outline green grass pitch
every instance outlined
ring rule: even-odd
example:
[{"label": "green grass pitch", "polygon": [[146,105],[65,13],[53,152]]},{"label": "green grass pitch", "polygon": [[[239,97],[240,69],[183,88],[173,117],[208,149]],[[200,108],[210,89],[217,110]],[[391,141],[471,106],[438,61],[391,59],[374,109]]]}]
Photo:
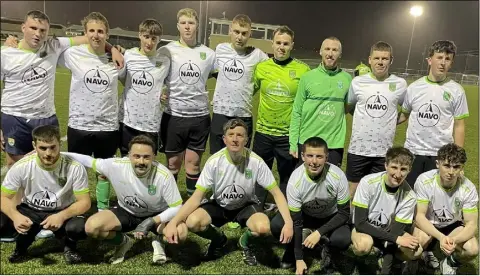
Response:
[{"label": "green grass pitch", "polygon": [[[167,245],[166,251],[171,260],[162,266],[151,266],[152,250],[150,240],[137,241],[131,251],[127,253],[125,262],[117,265],[108,265],[108,259],[113,253],[113,246],[91,239],[79,242],[79,249],[85,256],[87,263],[83,264],[70,266],[65,264],[62,254],[63,247],[59,241],[53,240],[44,240],[36,241],[29,250],[33,258],[25,263],[13,265],[8,263],[7,259],[14,249],[14,243],[1,243],[1,274],[154,274],[292,274],[291,271],[278,268],[278,259],[283,255],[283,248],[270,237],[265,239],[257,239],[255,243],[259,265],[255,267],[250,267],[244,264],[241,257],[241,253],[236,247],[236,242],[242,233],[239,229],[229,230],[226,226],[222,228],[230,239],[226,255],[217,261],[201,262],[201,256],[206,249],[208,242],[194,234],[190,233],[185,245]],[[479,154],[478,149],[478,118],[479,88],[475,86],[464,86],[467,96],[470,113],[470,117],[466,121],[466,149],[468,156],[468,160],[465,173],[474,183],[478,185]],[[68,118],[68,105],[70,78],[68,71],[59,69],[56,78],[55,100],[57,113],[61,128],[62,136],[66,135],[66,130]],[[347,252],[345,257],[335,262],[343,269],[337,269],[336,274],[375,274],[376,260],[372,257],[364,259],[355,258]],[[306,258],[310,273],[320,270],[319,254],[315,251],[311,256]],[[458,274],[478,274],[478,261],[464,265],[459,269]],[[398,127],[395,140],[395,145],[402,145],[405,139],[406,123]],[[179,188],[184,198],[186,197],[184,172],[182,168],[179,178]],[[94,192],[94,174],[89,169],[89,180],[91,188]],[[212,97],[215,80],[209,80],[208,87]],[[351,116],[347,116],[348,125],[347,144],[350,136]],[[208,148],[202,159],[202,166],[209,156]],[[165,165],[165,156],[161,154],[156,158]],[[258,107],[258,93],[255,97],[254,111]],[[342,168],[345,169],[346,162],[346,150]],[[2,164],[5,164],[5,156],[2,152]],[[274,173],[278,181],[278,175],[274,166]],[[91,200],[95,200],[95,195],[93,191]],[[66,143],[61,147],[66,151]],[[116,198],[112,195],[112,200]]]}]

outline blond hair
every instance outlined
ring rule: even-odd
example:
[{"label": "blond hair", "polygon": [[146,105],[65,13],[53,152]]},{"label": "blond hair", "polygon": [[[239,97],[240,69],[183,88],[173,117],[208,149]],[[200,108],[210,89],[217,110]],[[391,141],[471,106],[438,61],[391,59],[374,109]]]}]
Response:
[{"label": "blond hair", "polygon": [[179,10],[177,14],[177,23],[181,16],[186,16],[191,18],[195,18],[197,25],[199,21],[197,12],[193,9],[189,8],[184,8],[180,10]]},{"label": "blond hair", "polygon": [[100,22],[104,24],[106,28],[106,31],[108,34],[109,30],[109,25],[108,21],[104,15],[98,12],[92,12],[84,18],[81,22],[86,32],[87,30],[87,23],[91,21],[96,21]]}]

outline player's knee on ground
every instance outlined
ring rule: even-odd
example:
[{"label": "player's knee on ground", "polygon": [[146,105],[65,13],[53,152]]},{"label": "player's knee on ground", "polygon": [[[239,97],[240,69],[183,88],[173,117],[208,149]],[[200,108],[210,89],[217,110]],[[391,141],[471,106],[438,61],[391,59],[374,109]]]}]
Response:
[{"label": "player's knee on ground", "polygon": [[463,248],[464,251],[462,255],[463,255],[467,258],[472,258],[477,256],[479,252],[478,242],[476,238],[475,237],[464,243]]},{"label": "player's knee on ground", "polygon": [[81,240],[86,238],[85,224],[86,224],[85,218],[81,217],[74,217],[69,220],[65,226],[65,230],[68,238],[72,240]]},{"label": "player's knee on ground", "polygon": [[363,256],[369,254],[373,246],[373,240],[371,236],[365,234],[361,235],[360,236],[358,233],[354,236],[352,233],[352,239],[353,251],[355,255],[359,256]]},{"label": "player's knee on ground", "polygon": [[186,221],[186,225],[189,231],[193,232],[197,232],[205,230],[209,223],[208,224],[208,219],[203,216],[198,212],[194,211],[193,213],[188,216]]},{"label": "player's knee on ground", "polygon": [[277,213],[273,218],[270,223],[270,229],[273,237],[279,239],[280,237],[281,232],[284,225],[284,221],[280,213]]},{"label": "player's knee on ground", "polygon": [[270,233],[270,222],[268,218],[265,214],[261,213],[255,213],[248,219],[247,224],[247,225],[251,232],[252,232],[259,235],[265,235]]}]

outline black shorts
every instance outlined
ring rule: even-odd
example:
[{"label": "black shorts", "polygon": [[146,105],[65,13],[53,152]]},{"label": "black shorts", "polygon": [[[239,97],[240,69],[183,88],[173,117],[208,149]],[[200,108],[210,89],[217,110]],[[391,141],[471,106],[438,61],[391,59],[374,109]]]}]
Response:
[{"label": "black shorts", "polygon": [[[117,205],[110,208],[109,210],[113,212],[120,222],[121,224],[121,231],[124,232],[129,232],[135,229],[141,223],[146,219],[153,216],[142,217],[138,217],[128,212],[128,211],[121,207]],[[151,227],[153,228],[149,230],[155,233],[155,227]]]},{"label": "black shorts", "polygon": [[[373,241],[373,246],[381,250],[382,251],[386,249],[386,242],[387,241],[378,239],[379,238],[372,237]],[[412,235],[413,235],[414,225],[412,224],[403,232],[406,232]],[[389,245],[397,247],[397,245],[393,243],[389,242]]]},{"label": "black shorts", "polygon": [[240,223],[241,227],[245,227],[248,220],[253,214],[264,211],[259,204],[253,202],[246,205],[244,207],[233,210],[228,210],[222,207],[214,200],[210,200],[199,207],[203,209],[208,213],[212,220],[212,224],[217,227],[221,227],[228,222],[235,222]]},{"label": "black shorts", "polygon": [[406,178],[407,183],[409,184],[412,189],[414,189],[415,182],[420,174],[431,170],[436,169],[436,161],[437,157],[435,156],[429,156],[415,155],[415,157],[414,162],[413,162],[411,171],[409,173]]},{"label": "black shorts", "polygon": [[25,155],[33,150],[32,140],[32,133],[33,129],[39,126],[44,125],[49,125],[60,126],[56,115],[52,115],[51,117],[39,119],[28,119],[6,114],[1,112],[1,128],[3,133],[5,144],[5,152],[14,155]]},{"label": "black shorts", "polygon": [[67,132],[67,137],[68,151],[71,152],[92,156],[92,155],[96,158],[109,158],[114,157],[118,148],[119,136],[119,131],[88,131],[80,130],[68,127]]},{"label": "black shorts", "polygon": [[231,119],[237,118],[244,121],[248,128],[248,140],[246,146],[248,148],[250,148],[251,141],[253,137],[252,138],[253,128],[253,121],[252,117],[232,117],[221,114],[214,113],[212,117],[212,121],[210,137],[210,152],[212,155],[222,149],[225,145],[223,141],[223,127],[225,123]]},{"label": "black shorts", "polygon": [[159,145],[159,136],[158,132],[146,132],[137,130],[122,123],[120,125],[120,150],[122,157],[127,155],[129,150],[129,144],[132,139],[136,136],[141,135],[145,135],[152,139],[154,143],[155,146],[153,150],[154,154],[156,154],[159,147],[161,147],[161,142]]},{"label": "black shorts", "polygon": [[[447,236],[454,230],[459,227],[465,226],[463,225],[465,224],[461,221],[457,221],[445,227],[441,228],[435,226],[435,228],[443,234]],[[438,240],[432,237],[432,240],[425,250],[426,251],[432,251],[434,247],[438,244]]]},{"label": "black shorts", "polygon": [[347,153],[347,163],[346,174],[348,181],[357,183],[366,175],[383,171],[385,171],[385,157],[369,157]]},{"label": "black shorts", "polygon": [[169,153],[179,153],[185,151],[187,148],[193,151],[203,152],[205,151],[208,138],[210,131],[210,126],[211,122],[210,115],[208,115],[197,117],[179,117],[164,113],[162,117],[160,134],[163,145],[162,152]]}]

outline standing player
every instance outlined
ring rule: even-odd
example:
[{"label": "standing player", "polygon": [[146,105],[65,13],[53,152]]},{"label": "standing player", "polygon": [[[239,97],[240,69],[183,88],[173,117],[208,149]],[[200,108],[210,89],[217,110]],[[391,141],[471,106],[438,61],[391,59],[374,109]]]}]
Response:
[{"label": "standing player", "polygon": [[369,62],[371,67],[372,73],[354,78],[351,84],[348,95],[348,110],[356,109],[353,115],[352,132],[348,149],[346,174],[350,184],[350,196],[353,197],[358,183],[362,177],[368,174],[380,172],[384,170],[385,166],[385,155],[387,151],[393,144],[396,128],[398,105],[402,105],[403,100],[407,87],[406,81],[388,72],[393,60],[393,51],[391,46],[387,42],[379,41],[372,46],[370,51]]},{"label": "standing player", "polygon": [[420,257],[421,251],[417,238],[411,235],[413,228],[412,224],[416,202],[415,194],[408,184],[404,181],[411,168],[414,156],[409,150],[401,147],[389,148],[386,154],[385,171],[367,175],[361,179],[352,203],[355,207],[353,216],[354,228],[351,236],[354,255],[361,256],[369,254],[374,246],[383,252],[383,259],[382,274],[389,274],[394,260],[395,255],[405,261]]},{"label": "standing player", "polygon": [[318,67],[303,76],[300,80],[298,91],[296,95],[291,118],[290,137],[290,154],[297,158],[303,142],[310,137],[321,137],[327,142],[329,150],[329,158],[328,162],[340,167],[342,163],[346,132],[345,102],[349,87],[352,79],[350,75],[339,68],[338,63],[342,53],[342,45],[338,38],[334,37],[328,37],[322,43],[320,51],[322,61]]},{"label": "standing player", "polygon": [[163,33],[163,29],[159,22],[154,19],[145,19],[139,26],[140,48],[133,48],[126,51],[124,55],[125,68],[120,74],[119,78],[124,84],[123,101],[120,105],[120,119],[122,123],[120,127],[121,137],[120,149],[122,156],[128,155],[128,146],[131,139],[135,136],[142,134],[149,136],[155,143],[154,153],[156,153],[159,142],[159,138],[160,122],[162,114],[160,99],[164,82],[170,67],[170,61],[168,58],[157,51],[157,46]]},{"label": "standing player", "polygon": [[[327,268],[330,258],[328,253],[331,249],[337,252],[347,250],[351,242],[351,235],[350,228],[347,224],[349,217],[349,203],[348,182],[345,175],[340,168],[327,162],[328,156],[328,144],[320,137],[311,137],[304,142],[301,156],[304,164],[295,170],[290,177],[287,188],[287,196],[288,204],[294,224],[294,235],[293,242],[288,244],[282,259],[282,268],[291,267],[295,261],[297,275],[308,269],[303,259],[303,246],[310,248],[317,246],[323,237],[328,237],[329,242],[324,248],[322,253],[323,269]],[[283,225],[283,219],[277,214],[272,220],[271,224],[272,234],[277,238]]]},{"label": "standing player", "polygon": [[251,20],[247,15],[239,14],[234,18],[230,27],[230,43],[222,43],[217,46],[215,53],[216,54],[215,67],[218,72],[213,101],[213,109],[212,124],[210,136],[210,153],[213,154],[226,146],[223,142],[223,125],[229,120],[236,117],[241,118],[247,125],[249,131],[248,136],[248,141],[246,147],[249,148],[253,130],[252,110],[253,106],[252,100],[254,90],[253,75],[256,64],[269,58],[262,50],[247,45],[249,39],[251,35]]},{"label": "standing player", "polygon": [[462,86],[446,76],[453,63],[457,48],[452,41],[443,40],[433,43],[429,50],[428,63],[430,67],[429,75],[421,78],[408,86],[398,123],[402,123],[408,119],[408,126],[406,136],[405,147],[409,149],[416,155],[412,171],[406,179],[409,184],[414,185],[418,176],[422,173],[436,168],[436,155],[439,148],[443,145],[454,142],[461,147],[464,147],[465,133],[465,124],[464,119],[469,116],[466,95]]},{"label": "standing player", "polygon": [[192,195],[195,189],[195,185],[199,177],[201,156],[205,150],[210,130],[210,120],[208,93],[206,89],[207,80],[214,69],[215,52],[206,46],[197,42],[198,17],[196,11],[187,7],[177,12],[177,28],[180,33],[180,40],[170,43],[158,50],[170,58],[171,63],[170,70],[166,81],[168,98],[165,111],[162,117],[160,134],[163,145],[163,149],[167,158],[168,166],[176,180],[183,161],[185,161],[187,195]]},{"label": "standing player", "polygon": [[[173,176],[166,167],[155,161],[155,154],[153,150],[156,146],[148,136],[142,135],[133,138],[129,144],[129,157],[101,159],[94,159],[90,156],[72,153],[64,153],[86,166],[110,178],[118,199],[118,205],[108,210],[96,213],[87,220],[85,230],[88,235],[94,238],[107,240],[118,246],[111,260],[112,264],[123,262],[125,254],[134,245],[134,240],[124,234],[133,230],[135,238],[142,239],[146,237],[150,231],[161,233],[167,223],[177,212],[182,204],[182,200]],[[154,249],[153,263],[162,263],[166,261],[166,254],[159,238],[151,242]],[[186,228],[178,227],[181,239],[185,239],[187,232]]]},{"label": "standing player", "polygon": [[[251,248],[249,241],[252,236],[267,235],[270,231],[270,223],[268,217],[263,213],[257,197],[255,195],[255,182],[270,192],[278,206],[280,214],[285,222],[280,235],[280,242],[289,243],[293,233],[293,223],[288,210],[286,199],[278,187],[271,171],[261,158],[245,146],[247,142],[247,125],[239,119],[231,119],[224,125],[224,141],[226,147],[209,158],[206,163],[196,187],[197,189],[167,226],[164,233],[170,243],[177,243],[178,237],[178,227],[186,223],[189,230],[204,238],[211,240],[206,256],[210,259],[220,257],[227,243],[227,237],[215,227],[220,227],[229,221],[237,222],[243,227],[247,226],[248,228],[239,239],[238,244],[243,250],[242,255],[245,263],[252,266],[257,265],[257,260]],[[211,190],[213,192],[211,200],[204,204],[200,204],[206,192]]]},{"label": "standing player", "polygon": [[[68,138],[68,151],[89,155],[93,155],[98,158],[108,158],[114,156],[117,150],[119,138],[118,131],[118,72],[114,65],[109,63],[105,50],[105,44],[108,37],[109,27],[107,19],[100,13],[93,12],[86,16],[82,21],[89,44],[72,47],[66,50],[59,59],[59,64],[69,69],[72,73],[69,103],[69,117],[67,134]],[[108,209],[109,204],[110,184],[104,176],[98,174],[96,187],[97,205],[98,210]]]},{"label": "standing player", "polygon": [[[262,62],[257,65],[254,74],[255,91],[260,91],[260,96],[257,119],[257,123],[253,147],[253,151],[261,157],[271,170],[275,158],[277,162],[277,166],[280,178],[280,189],[285,195],[288,179],[295,167],[295,163],[292,156],[289,153],[289,137],[290,119],[292,112],[292,108],[300,78],[305,73],[310,70],[309,66],[302,62],[291,57],[290,54],[294,46],[294,32],[287,26],[282,26],[274,31],[273,46],[274,57]],[[257,186],[256,194],[264,207],[267,195],[261,187]]]},{"label": "standing player", "polygon": [[[437,156],[437,169],[426,172],[420,175],[415,184],[415,191],[417,195],[417,211],[415,221],[418,228],[415,234],[419,239],[421,247],[431,250],[438,241],[441,250],[447,257],[440,263],[441,274],[455,274],[459,266],[475,258],[479,254],[478,241],[475,236],[478,229],[478,193],[474,184],[462,174],[467,158],[465,150],[457,145],[452,143],[442,146],[439,150]],[[438,261],[431,251],[426,251],[421,255],[428,266],[435,268],[439,266]]]},{"label": "standing player", "polygon": [[[18,161],[8,172],[1,187],[1,232],[5,228],[14,227],[19,234],[16,240],[16,248],[8,260],[13,263],[25,261],[28,248],[34,241],[35,236],[42,228],[52,230],[58,238],[64,237],[65,244],[64,251],[64,258],[68,264],[81,262],[81,257],[77,251],[76,246],[77,241],[86,238],[84,225],[85,221],[83,214],[89,210],[91,204],[88,186],[88,177],[85,168],[60,152],[60,135],[58,127],[50,125],[35,127],[32,133],[33,139],[33,147],[37,152]],[[13,199],[20,187],[25,188],[25,194],[22,198],[22,202],[19,206]]]}]

